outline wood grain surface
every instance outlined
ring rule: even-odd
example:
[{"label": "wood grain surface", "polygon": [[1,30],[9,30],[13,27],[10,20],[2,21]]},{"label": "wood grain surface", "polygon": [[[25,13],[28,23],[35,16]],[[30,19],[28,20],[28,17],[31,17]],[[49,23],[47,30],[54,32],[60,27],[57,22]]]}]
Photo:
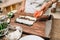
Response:
[{"label": "wood grain surface", "polygon": [[19,13],[16,13],[12,19],[11,18],[11,23],[9,24],[14,25],[18,25],[22,27],[23,28],[23,32],[30,34],[32,34],[45,37],[45,25],[46,27],[45,22],[46,21],[36,21],[32,26],[24,25],[26,24],[15,23],[15,19],[18,17],[20,16],[18,15],[27,15],[32,16],[32,14]]}]

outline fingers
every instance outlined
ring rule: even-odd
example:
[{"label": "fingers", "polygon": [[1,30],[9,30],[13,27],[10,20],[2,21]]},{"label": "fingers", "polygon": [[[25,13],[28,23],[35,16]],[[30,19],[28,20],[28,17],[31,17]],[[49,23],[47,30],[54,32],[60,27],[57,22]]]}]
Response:
[{"label": "fingers", "polygon": [[41,17],[43,15],[43,11],[37,11],[34,13],[34,17],[37,18]]},{"label": "fingers", "polygon": [[43,11],[39,12],[36,16],[36,18],[40,18],[43,14]]},{"label": "fingers", "polygon": [[38,13],[38,11],[36,11],[33,16],[35,17]]}]

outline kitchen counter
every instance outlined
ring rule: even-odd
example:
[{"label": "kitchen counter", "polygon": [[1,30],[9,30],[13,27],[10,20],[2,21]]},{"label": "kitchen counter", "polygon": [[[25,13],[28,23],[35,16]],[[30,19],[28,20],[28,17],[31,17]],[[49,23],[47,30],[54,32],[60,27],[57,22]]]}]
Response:
[{"label": "kitchen counter", "polygon": [[51,36],[51,40],[60,40],[60,19],[55,19],[53,20],[52,29]]},{"label": "kitchen counter", "polygon": [[57,13],[51,13],[49,14],[53,15],[54,19],[60,19],[60,12],[55,12]]}]

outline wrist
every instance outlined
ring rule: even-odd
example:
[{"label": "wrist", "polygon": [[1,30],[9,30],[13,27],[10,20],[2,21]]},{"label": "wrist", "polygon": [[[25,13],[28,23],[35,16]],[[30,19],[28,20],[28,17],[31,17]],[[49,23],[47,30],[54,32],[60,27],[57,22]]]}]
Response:
[{"label": "wrist", "polygon": [[51,1],[50,1],[47,3],[50,9],[51,5],[52,7],[53,2]]},{"label": "wrist", "polygon": [[53,3],[58,2],[58,0],[51,0]]},{"label": "wrist", "polygon": [[53,1],[50,1],[47,3],[52,4],[53,4]]}]

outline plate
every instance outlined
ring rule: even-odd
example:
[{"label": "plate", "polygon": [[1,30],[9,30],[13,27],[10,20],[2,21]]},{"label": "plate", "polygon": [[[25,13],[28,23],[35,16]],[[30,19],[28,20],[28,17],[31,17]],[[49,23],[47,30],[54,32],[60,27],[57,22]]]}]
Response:
[{"label": "plate", "polygon": [[44,40],[44,39],[38,36],[32,35],[27,35],[29,36],[25,36],[18,40]]}]

